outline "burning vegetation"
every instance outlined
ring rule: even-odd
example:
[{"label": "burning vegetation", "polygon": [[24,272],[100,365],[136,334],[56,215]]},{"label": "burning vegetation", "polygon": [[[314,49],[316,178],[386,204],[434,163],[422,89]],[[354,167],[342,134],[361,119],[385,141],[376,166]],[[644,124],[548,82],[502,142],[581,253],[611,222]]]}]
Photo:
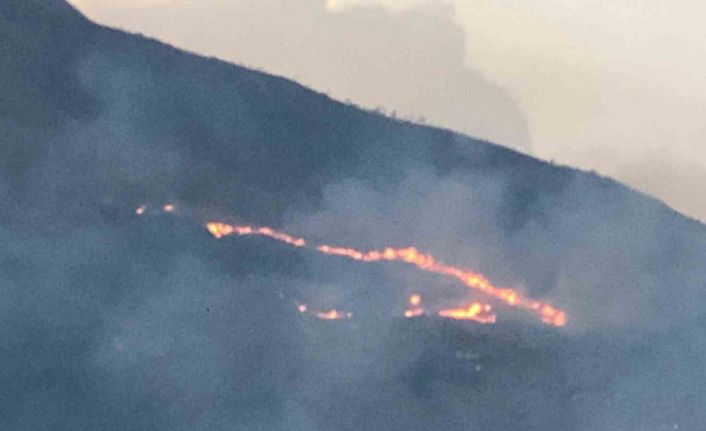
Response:
[{"label": "burning vegetation", "polygon": [[[268,227],[255,227],[247,225],[232,225],[220,222],[208,222],[205,227],[216,239],[234,235],[242,236],[249,235],[265,236],[294,247],[307,248],[327,255],[336,256],[367,263],[384,261],[405,263],[413,266],[422,271],[436,274],[460,281],[466,286],[491,298],[516,308],[528,311],[538,317],[545,324],[558,327],[565,326],[567,319],[565,312],[549,304],[528,298],[513,289],[495,286],[484,276],[475,272],[445,264],[430,255],[422,253],[414,247],[398,248],[387,247],[381,250],[360,251],[355,249],[322,244],[314,245],[310,244],[303,238],[295,237]],[[444,318],[463,320],[471,320],[485,324],[496,323],[496,318],[491,305],[477,302],[473,302],[456,308],[437,310],[435,314]],[[421,295],[415,294],[409,298],[409,308],[404,312],[404,316],[410,318],[428,314],[421,304]],[[333,310],[326,312],[308,312],[304,304],[304,312],[300,307],[299,312],[311,314],[324,319],[333,319],[350,318],[351,314]]]},{"label": "burning vegetation", "polygon": [[[443,276],[460,281],[464,285],[489,297],[512,307],[528,311],[540,318],[543,323],[551,326],[562,327],[566,325],[567,319],[566,312],[546,303],[528,298],[511,288],[494,286],[484,275],[443,263],[432,256],[421,252],[414,247],[400,248],[387,247],[381,250],[360,251],[355,249],[321,244],[310,244],[303,238],[293,236],[268,227],[256,227],[248,225],[234,225],[215,221],[206,223],[206,228],[212,236],[218,239],[230,236],[263,236],[297,248],[306,248],[326,255],[342,257],[356,261],[369,263],[385,261],[390,262],[401,262],[412,266],[422,271]],[[484,324],[494,324],[498,320],[490,304],[473,301],[459,306],[430,312],[423,307],[421,295],[415,293],[408,298],[408,307],[403,314],[408,319],[432,314],[443,318],[458,320],[470,320]],[[326,320],[352,319],[352,312],[336,310],[311,310],[307,304],[298,304],[297,308],[300,313]],[[161,210],[166,213],[174,213],[176,208],[173,204],[164,204]],[[134,211],[138,215],[145,214],[146,206],[140,206]]]}]

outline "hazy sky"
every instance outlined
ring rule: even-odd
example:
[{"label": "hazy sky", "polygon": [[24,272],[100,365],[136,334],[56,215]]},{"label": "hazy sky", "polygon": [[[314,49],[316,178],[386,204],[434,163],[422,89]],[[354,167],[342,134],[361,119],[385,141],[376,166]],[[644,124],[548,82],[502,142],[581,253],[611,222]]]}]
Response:
[{"label": "hazy sky", "polygon": [[706,16],[706,3],[694,0],[671,1],[661,0],[571,0],[460,0],[450,1],[396,0],[143,0],[72,0],[81,10],[96,21],[153,36],[180,47],[284,75],[340,98],[348,98],[367,107],[381,106],[412,117],[424,116],[428,121],[508,145],[541,157],[608,174],[662,199],[684,213],[706,220],[706,196],[700,186],[706,183],[706,45],[701,17]]}]

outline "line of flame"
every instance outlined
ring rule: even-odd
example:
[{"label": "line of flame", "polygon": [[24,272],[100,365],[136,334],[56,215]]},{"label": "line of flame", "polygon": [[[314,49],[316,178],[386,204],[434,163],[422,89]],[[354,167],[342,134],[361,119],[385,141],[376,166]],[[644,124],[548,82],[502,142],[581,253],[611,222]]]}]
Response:
[{"label": "line of flame", "polygon": [[[319,245],[312,248],[317,251],[329,255],[339,256],[362,262],[394,261],[407,263],[414,266],[423,271],[442,275],[459,280],[466,286],[499,300],[511,306],[527,310],[539,316],[542,322],[546,324],[560,327],[566,325],[567,317],[565,312],[549,304],[534,300],[528,298],[510,288],[494,286],[485,276],[468,270],[455,267],[442,263],[432,256],[422,253],[413,247],[402,248],[398,249],[389,247],[383,249],[363,252],[350,248],[337,247],[326,245]],[[216,238],[232,235],[257,235],[269,237],[287,244],[297,247],[307,247],[305,239],[291,236],[268,227],[235,226],[219,222],[209,222],[206,226],[209,232]]]}]

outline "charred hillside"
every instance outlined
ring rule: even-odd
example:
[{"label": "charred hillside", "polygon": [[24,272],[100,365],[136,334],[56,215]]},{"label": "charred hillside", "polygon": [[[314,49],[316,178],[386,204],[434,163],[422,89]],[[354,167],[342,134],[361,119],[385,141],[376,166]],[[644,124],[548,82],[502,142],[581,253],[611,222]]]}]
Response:
[{"label": "charred hillside", "polygon": [[[62,0],[0,0],[0,328],[0,428],[12,430],[63,429],[366,429],[627,430],[696,429],[704,423],[706,334],[704,327],[706,228],[649,197],[603,177],[549,163],[453,132],[392,119],[339,102],[285,79],[179,50],[156,41],[93,24]],[[568,311],[565,328],[542,327],[506,306],[497,325],[449,321],[429,316],[413,319],[399,317],[410,292],[441,303],[485,299],[459,284],[397,264],[365,264],[324,256],[259,237],[213,238],[203,226],[209,220],[273,227],[313,241],[366,250],[413,246],[450,264],[479,271],[498,283]],[[355,319],[327,322],[297,312],[296,301],[353,310]]]}]

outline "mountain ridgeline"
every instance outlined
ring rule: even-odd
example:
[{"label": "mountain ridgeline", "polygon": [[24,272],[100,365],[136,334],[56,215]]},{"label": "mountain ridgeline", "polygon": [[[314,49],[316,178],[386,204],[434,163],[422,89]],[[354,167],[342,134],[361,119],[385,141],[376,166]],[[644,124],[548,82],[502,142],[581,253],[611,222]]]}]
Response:
[{"label": "mountain ridgeline", "polygon": [[[445,130],[408,123],[342,103],[288,80],[176,49],[159,42],[92,23],[62,0],[0,0],[0,297],[0,361],[0,428],[10,430],[69,429],[425,430],[429,429],[566,430],[694,429],[705,422],[706,384],[706,227],[610,179],[541,161],[500,146]],[[412,291],[439,302],[470,294],[457,285],[395,265],[362,265],[291,249],[263,238],[211,238],[201,224],[209,218],[266,225],[328,243],[365,249],[412,245],[451,264],[477,269],[495,281],[567,310],[569,323],[560,330],[541,327],[518,312],[501,309],[503,322],[491,328],[426,319],[406,320],[389,315]],[[291,307],[295,300],[353,310],[356,322],[322,322],[305,319]],[[167,201],[177,207],[173,216],[158,211]],[[133,211],[144,204],[148,211],[139,218]]]}]

